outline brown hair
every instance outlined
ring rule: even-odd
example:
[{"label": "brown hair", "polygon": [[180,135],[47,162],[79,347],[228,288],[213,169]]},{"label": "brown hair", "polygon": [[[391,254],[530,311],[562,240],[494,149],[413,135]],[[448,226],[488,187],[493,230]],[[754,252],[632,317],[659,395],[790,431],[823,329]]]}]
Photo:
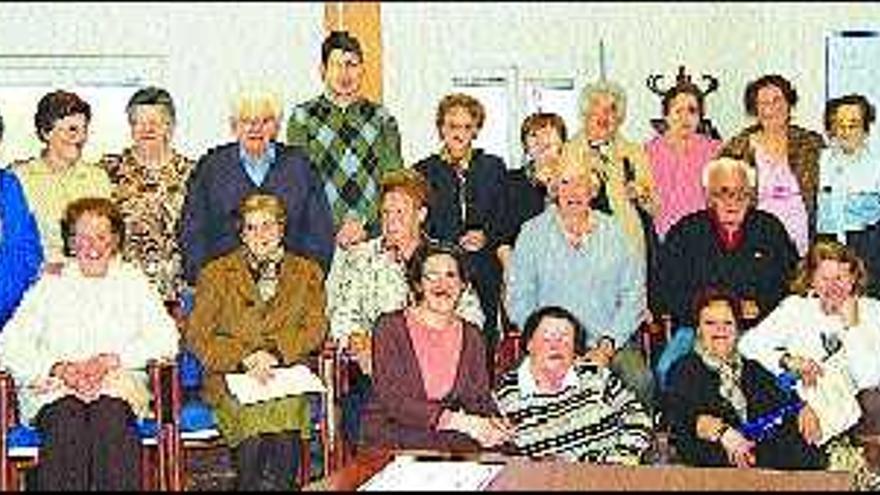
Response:
[{"label": "brown hair", "polygon": [[820,263],[825,260],[832,260],[847,264],[855,277],[853,291],[856,296],[864,294],[868,281],[868,274],[864,262],[851,248],[833,240],[822,239],[815,242],[810,248],[808,252],[799,263],[795,277],[790,285],[790,289],[794,293],[804,296],[808,293],[812,285],[812,279]]},{"label": "brown hair", "polygon": [[558,114],[545,112],[538,112],[530,115],[524,120],[521,126],[521,143],[524,151],[526,147],[526,138],[530,134],[546,127],[552,127],[558,134],[564,143],[567,139],[567,129],[563,119]]},{"label": "brown hair", "polygon": [[446,114],[456,107],[463,107],[471,116],[478,130],[482,128],[485,118],[485,109],[481,102],[472,96],[462,93],[455,93],[444,96],[438,104],[435,123],[438,131],[442,135],[441,130]]},{"label": "brown hair", "polygon": [[390,171],[384,174],[380,182],[380,188],[379,205],[383,202],[387,194],[394,192],[402,192],[412,199],[418,207],[427,206],[428,202],[428,186],[426,181],[420,173],[414,170],[405,168]]},{"label": "brown hair", "polygon": [[75,233],[75,227],[80,218],[87,214],[103,217],[109,220],[112,233],[117,236],[116,251],[121,248],[124,237],[125,224],[121,213],[112,200],[102,197],[83,197],[70,202],[65,209],[64,215],[61,221],[61,227],[64,255],[73,256],[73,237]]},{"label": "brown hair", "polygon": [[797,104],[798,96],[796,91],[789,80],[778,74],[771,74],[765,75],[756,80],[749,83],[746,88],[744,94],[744,103],[747,114],[753,116],[757,116],[757,95],[759,91],[765,87],[774,86],[780,89],[791,109]]},{"label": "brown hair", "polygon": [[672,102],[678,95],[683,94],[693,95],[697,103],[698,115],[701,119],[704,115],[704,93],[696,86],[692,84],[675,85],[665,93],[664,93],[661,100],[662,114],[666,117],[669,113]]},{"label": "brown hair", "polygon": [[700,314],[707,307],[716,302],[722,302],[727,303],[731,310],[737,330],[741,329],[742,316],[740,299],[729,290],[721,287],[707,286],[698,291],[695,295],[692,304],[692,316],[696,330],[699,328]]},{"label": "brown hair", "polygon": [[34,121],[38,138],[44,142],[48,141],[48,135],[52,130],[57,121],[72,115],[81,114],[85,116],[87,124],[91,118],[91,110],[90,105],[76,94],[62,90],[58,90],[46,94],[38,101],[37,110],[34,116]]},{"label": "brown hair", "polygon": [[441,241],[428,240],[420,245],[415,251],[406,266],[407,282],[413,298],[416,303],[421,302],[424,298],[423,284],[424,268],[428,259],[435,256],[444,255],[448,255],[454,259],[458,269],[460,279],[465,285],[469,284],[470,278],[465,265],[465,252],[457,245]]},{"label": "brown hair", "polygon": [[823,119],[824,127],[828,134],[832,135],[832,128],[833,120],[839,108],[846,105],[859,106],[862,119],[862,127],[865,132],[869,132],[871,124],[875,121],[875,109],[865,96],[858,94],[850,94],[841,97],[830,99],[826,103]]}]

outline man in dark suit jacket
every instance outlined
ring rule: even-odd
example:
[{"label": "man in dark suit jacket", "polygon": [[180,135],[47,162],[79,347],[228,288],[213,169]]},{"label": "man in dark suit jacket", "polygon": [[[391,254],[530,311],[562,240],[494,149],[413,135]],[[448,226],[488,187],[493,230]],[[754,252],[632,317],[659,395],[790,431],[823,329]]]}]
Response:
[{"label": "man in dark suit jacket", "polygon": [[322,186],[302,149],[298,147],[290,147],[275,141],[280,124],[281,112],[280,98],[270,91],[251,91],[238,95],[231,124],[238,141],[213,148],[200,158],[190,178],[179,233],[179,244],[183,252],[184,277],[193,286],[199,271],[207,262],[235,249],[239,244],[236,210],[242,198],[255,191],[273,194],[282,199],[285,205],[287,221],[283,243],[286,249],[317,260],[326,271],[332,258],[334,233],[331,211]]}]

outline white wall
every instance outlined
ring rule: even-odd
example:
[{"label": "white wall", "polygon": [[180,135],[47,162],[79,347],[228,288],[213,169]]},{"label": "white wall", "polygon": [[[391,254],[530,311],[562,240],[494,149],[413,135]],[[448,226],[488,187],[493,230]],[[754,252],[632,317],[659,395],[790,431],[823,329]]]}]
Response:
[{"label": "white wall", "polygon": [[720,79],[720,89],[707,98],[708,113],[726,138],[747,122],[741,102],[745,84],[765,73],[775,72],[789,77],[802,97],[794,117],[808,127],[820,130],[824,96],[824,42],[829,31],[844,29],[880,29],[880,4],[716,3],[550,3],[386,3],[382,5],[385,102],[401,123],[405,161],[412,162],[434,151],[439,144],[432,120],[437,102],[452,87],[449,78],[454,72],[482,66],[500,67],[517,64],[524,75],[577,75],[580,85],[599,76],[599,40],[605,40],[608,77],[622,83],[628,94],[628,116],[622,131],[632,139],[643,141],[652,135],[649,120],[660,115],[659,99],[644,86],[649,74],[660,72],[673,76],[678,65],[685,64],[692,75],[711,74]]},{"label": "white wall", "polygon": [[[164,80],[154,81],[170,90],[178,109],[178,127],[175,139],[176,146],[190,156],[197,157],[209,147],[232,139],[227,121],[230,96],[239,85],[248,81],[261,81],[277,87],[282,93],[287,107],[320,92],[321,84],[318,69],[323,28],[323,3],[1,3],[0,8],[0,54],[102,54],[107,55],[156,54],[165,56]],[[33,133],[32,108],[26,112],[30,118],[23,122],[7,121],[7,134],[25,133],[35,149],[40,147]],[[121,138],[93,135],[85,152],[87,157],[96,156]],[[21,158],[4,152],[4,159]],[[127,139],[127,128],[117,134]]]}]

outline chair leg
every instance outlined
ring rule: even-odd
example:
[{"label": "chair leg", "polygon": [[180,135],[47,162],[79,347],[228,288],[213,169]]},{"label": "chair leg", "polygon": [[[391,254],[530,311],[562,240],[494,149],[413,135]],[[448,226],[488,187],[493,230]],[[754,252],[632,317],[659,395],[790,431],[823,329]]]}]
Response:
[{"label": "chair leg", "polygon": [[309,483],[311,472],[311,444],[310,439],[300,437],[298,438],[299,446],[299,460],[297,472],[297,482],[300,487],[304,486]]}]

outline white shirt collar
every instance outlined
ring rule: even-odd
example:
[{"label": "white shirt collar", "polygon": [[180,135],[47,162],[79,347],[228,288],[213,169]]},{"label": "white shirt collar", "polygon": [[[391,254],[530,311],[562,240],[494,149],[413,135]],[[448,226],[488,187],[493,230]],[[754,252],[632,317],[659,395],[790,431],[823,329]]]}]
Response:
[{"label": "white shirt collar", "polygon": [[[535,379],[531,370],[530,357],[526,356],[517,370],[517,381],[519,385],[520,396],[525,399],[533,396],[539,393]],[[579,382],[573,366],[568,369],[563,379],[561,390],[571,387],[577,387]]]}]

